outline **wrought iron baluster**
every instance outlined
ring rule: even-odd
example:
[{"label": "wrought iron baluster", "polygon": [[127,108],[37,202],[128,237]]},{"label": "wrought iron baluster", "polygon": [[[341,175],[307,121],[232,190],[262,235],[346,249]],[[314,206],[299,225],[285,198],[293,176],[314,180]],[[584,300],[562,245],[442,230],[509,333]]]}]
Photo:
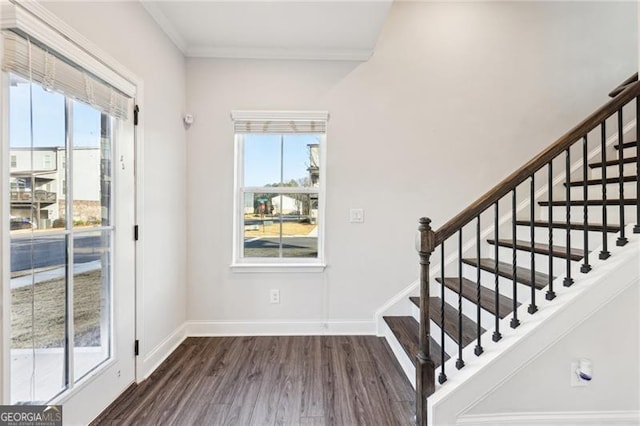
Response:
[{"label": "wrought iron baluster", "polygon": [[548,197],[549,201],[548,206],[548,231],[549,241],[548,245],[549,257],[549,274],[548,289],[545,296],[546,300],[553,300],[556,296],[556,295],[553,289],[553,255],[552,257],[553,249],[553,173],[552,160],[548,164]]},{"label": "wrought iron baluster", "polygon": [[500,320],[499,313],[499,298],[500,294],[499,289],[499,277],[498,273],[499,261],[499,248],[497,243],[499,236],[499,201],[496,201],[495,204],[494,227],[494,235],[495,243],[494,247],[495,251],[495,309],[495,329],[491,339],[495,342],[499,341],[502,337],[502,336],[499,330],[499,324]]},{"label": "wrought iron baluster", "polygon": [[458,285],[459,283],[458,292],[458,358],[456,361],[456,368],[459,369],[463,368],[465,364],[463,360],[462,352],[463,348],[462,339],[462,285],[463,281],[462,274],[462,228],[459,229],[458,236],[458,261],[459,265],[458,274]]},{"label": "wrought iron baluster", "polygon": [[601,123],[601,163],[602,201],[602,219],[603,223],[602,242],[602,249],[598,257],[602,260],[609,258],[610,254],[607,248],[608,239],[607,236],[607,195],[606,182],[607,178],[606,161],[606,120]]},{"label": "wrought iron baluster", "polygon": [[517,298],[517,250],[516,227],[516,188],[514,188],[512,192],[512,211],[511,215],[512,227],[512,264],[513,286],[513,311],[512,318],[510,324],[511,328],[517,328],[520,324],[517,315],[517,309],[518,305]]},{"label": "wrought iron baluster", "polygon": [[570,171],[570,147],[566,151],[565,173],[566,189],[566,276],[563,282],[564,287],[570,287],[574,282],[571,276],[571,235],[570,222],[571,216]]},{"label": "wrought iron baluster", "polygon": [[447,381],[447,377],[445,371],[445,325],[445,317],[444,313],[445,297],[445,246],[444,241],[441,244],[441,304],[440,308],[441,330],[440,336],[441,352],[440,356],[441,362],[441,371],[438,377],[438,382],[441,384]]},{"label": "wrought iron baluster", "polygon": [[476,240],[477,270],[477,283],[476,281],[477,289],[476,301],[477,309],[477,344],[474,350],[475,355],[478,356],[483,353],[483,349],[481,343],[481,284],[480,280],[481,276],[481,272],[480,263],[481,259],[480,236],[481,229],[480,214],[477,218],[476,236]]},{"label": "wrought iron baluster", "polygon": [[624,157],[623,152],[623,109],[621,108],[617,111],[618,139],[618,169],[619,175],[618,179],[619,187],[619,205],[620,235],[616,242],[616,246],[623,246],[627,244],[628,240],[625,236],[625,223],[624,200],[624,193],[623,158]]},{"label": "wrought iron baluster", "polygon": [[581,273],[588,273],[591,269],[589,262],[588,236],[589,232],[588,221],[588,168],[587,160],[588,154],[588,137],[586,134],[583,138],[582,152],[583,158],[583,167],[582,165],[583,173],[583,227],[584,225],[583,234],[584,243],[583,258],[584,262],[581,268]]},{"label": "wrought iron baluster", "polygon": [[636,223],[633,230],[634,233],[640,233],[640,123],[640,97],[636,97],[636,162]]},{"label": "wrought iron baluster", "polygon": [[[535,229],[534,225],[535,221],[535,174],[531,174],[530,191],[530,230],[531,268],[531,281],[534,282],[535,278]],[[535,300],[536,294],[536,290],[535,286],[531,286],[531,297],[530,304],[528,308],[528,313],[533,314],[538,310]]]}]

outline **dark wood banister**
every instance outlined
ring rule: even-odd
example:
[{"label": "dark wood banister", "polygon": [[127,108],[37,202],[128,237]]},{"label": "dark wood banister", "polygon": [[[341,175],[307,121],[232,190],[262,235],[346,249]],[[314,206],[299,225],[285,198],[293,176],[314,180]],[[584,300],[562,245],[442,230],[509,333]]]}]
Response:
[{"label": "dark wood banister", "polygon": [[435,233],[434,247],[436,247],[496,202],[506,195],[524,181],[595,128],[629,102],[640,94],[640,82],[636,82],[627,85],[619,94],[588,117],[531,160],[510,175],[460,213],[440,227]]},{"label": "dark wood banister", "polygon": [[635,73],[617,86],[616,88],[612,90],[609,94],[610,97],[615,97],[619,94],[628,86],[634,82],[638,81],[638,73]]}]

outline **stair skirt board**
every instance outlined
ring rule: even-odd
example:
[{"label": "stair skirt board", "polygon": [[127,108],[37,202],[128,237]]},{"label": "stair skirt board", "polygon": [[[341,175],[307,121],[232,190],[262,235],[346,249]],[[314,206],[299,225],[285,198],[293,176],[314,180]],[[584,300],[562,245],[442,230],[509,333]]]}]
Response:
[{"label": "stair skirt board", "polygon": [[636,425],[640,424],[640,411],[579,411],[577,412],[523,412],[491,414],[464,415],[457,418],[456,425],[475,425],[479,426],[486,425],[495,425],[542,426],[570,426],[593,425],[614,425],[618,426],[627,425]]}]

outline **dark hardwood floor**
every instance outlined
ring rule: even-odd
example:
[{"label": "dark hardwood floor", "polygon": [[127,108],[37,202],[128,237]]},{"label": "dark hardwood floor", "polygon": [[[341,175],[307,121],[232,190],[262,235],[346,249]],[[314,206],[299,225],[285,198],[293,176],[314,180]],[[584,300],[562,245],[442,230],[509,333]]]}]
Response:
[{"label": "dark hardwood floor", "polygon": [[411,425],[414,411],[414,392],[384,339],[373,336],[284,336],[280,337],[219,337],[186,339],[148,379],[138,385],[133,385],[97,418],[91,425],[378,425]]}]

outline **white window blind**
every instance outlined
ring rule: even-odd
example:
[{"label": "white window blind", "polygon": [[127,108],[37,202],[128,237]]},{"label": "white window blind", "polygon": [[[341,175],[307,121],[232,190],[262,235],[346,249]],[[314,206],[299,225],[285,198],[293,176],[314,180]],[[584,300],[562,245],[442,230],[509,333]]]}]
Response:
[{"label": "white window blind", "polygon": [[68,62],[54,52],[35,43],[31,40],[11,31],[3,31],[2,35],[4,43],[4,55],[2,67],[3,71],[15,73],[29,80],[39,83],[46,89],[57,91],[90,105],[114,117],[126,119],[131,108],[131,98],[83,69]]},{"label": "white window blind", "polygon": [[234,127],[234,132],[238,134],[254,134],[258,133],[277,134],[311,134],[326,133],[328,114],[325,112],[299,112],[295,113],[283,112],[253,111],[233,111],[232,116]]}]

